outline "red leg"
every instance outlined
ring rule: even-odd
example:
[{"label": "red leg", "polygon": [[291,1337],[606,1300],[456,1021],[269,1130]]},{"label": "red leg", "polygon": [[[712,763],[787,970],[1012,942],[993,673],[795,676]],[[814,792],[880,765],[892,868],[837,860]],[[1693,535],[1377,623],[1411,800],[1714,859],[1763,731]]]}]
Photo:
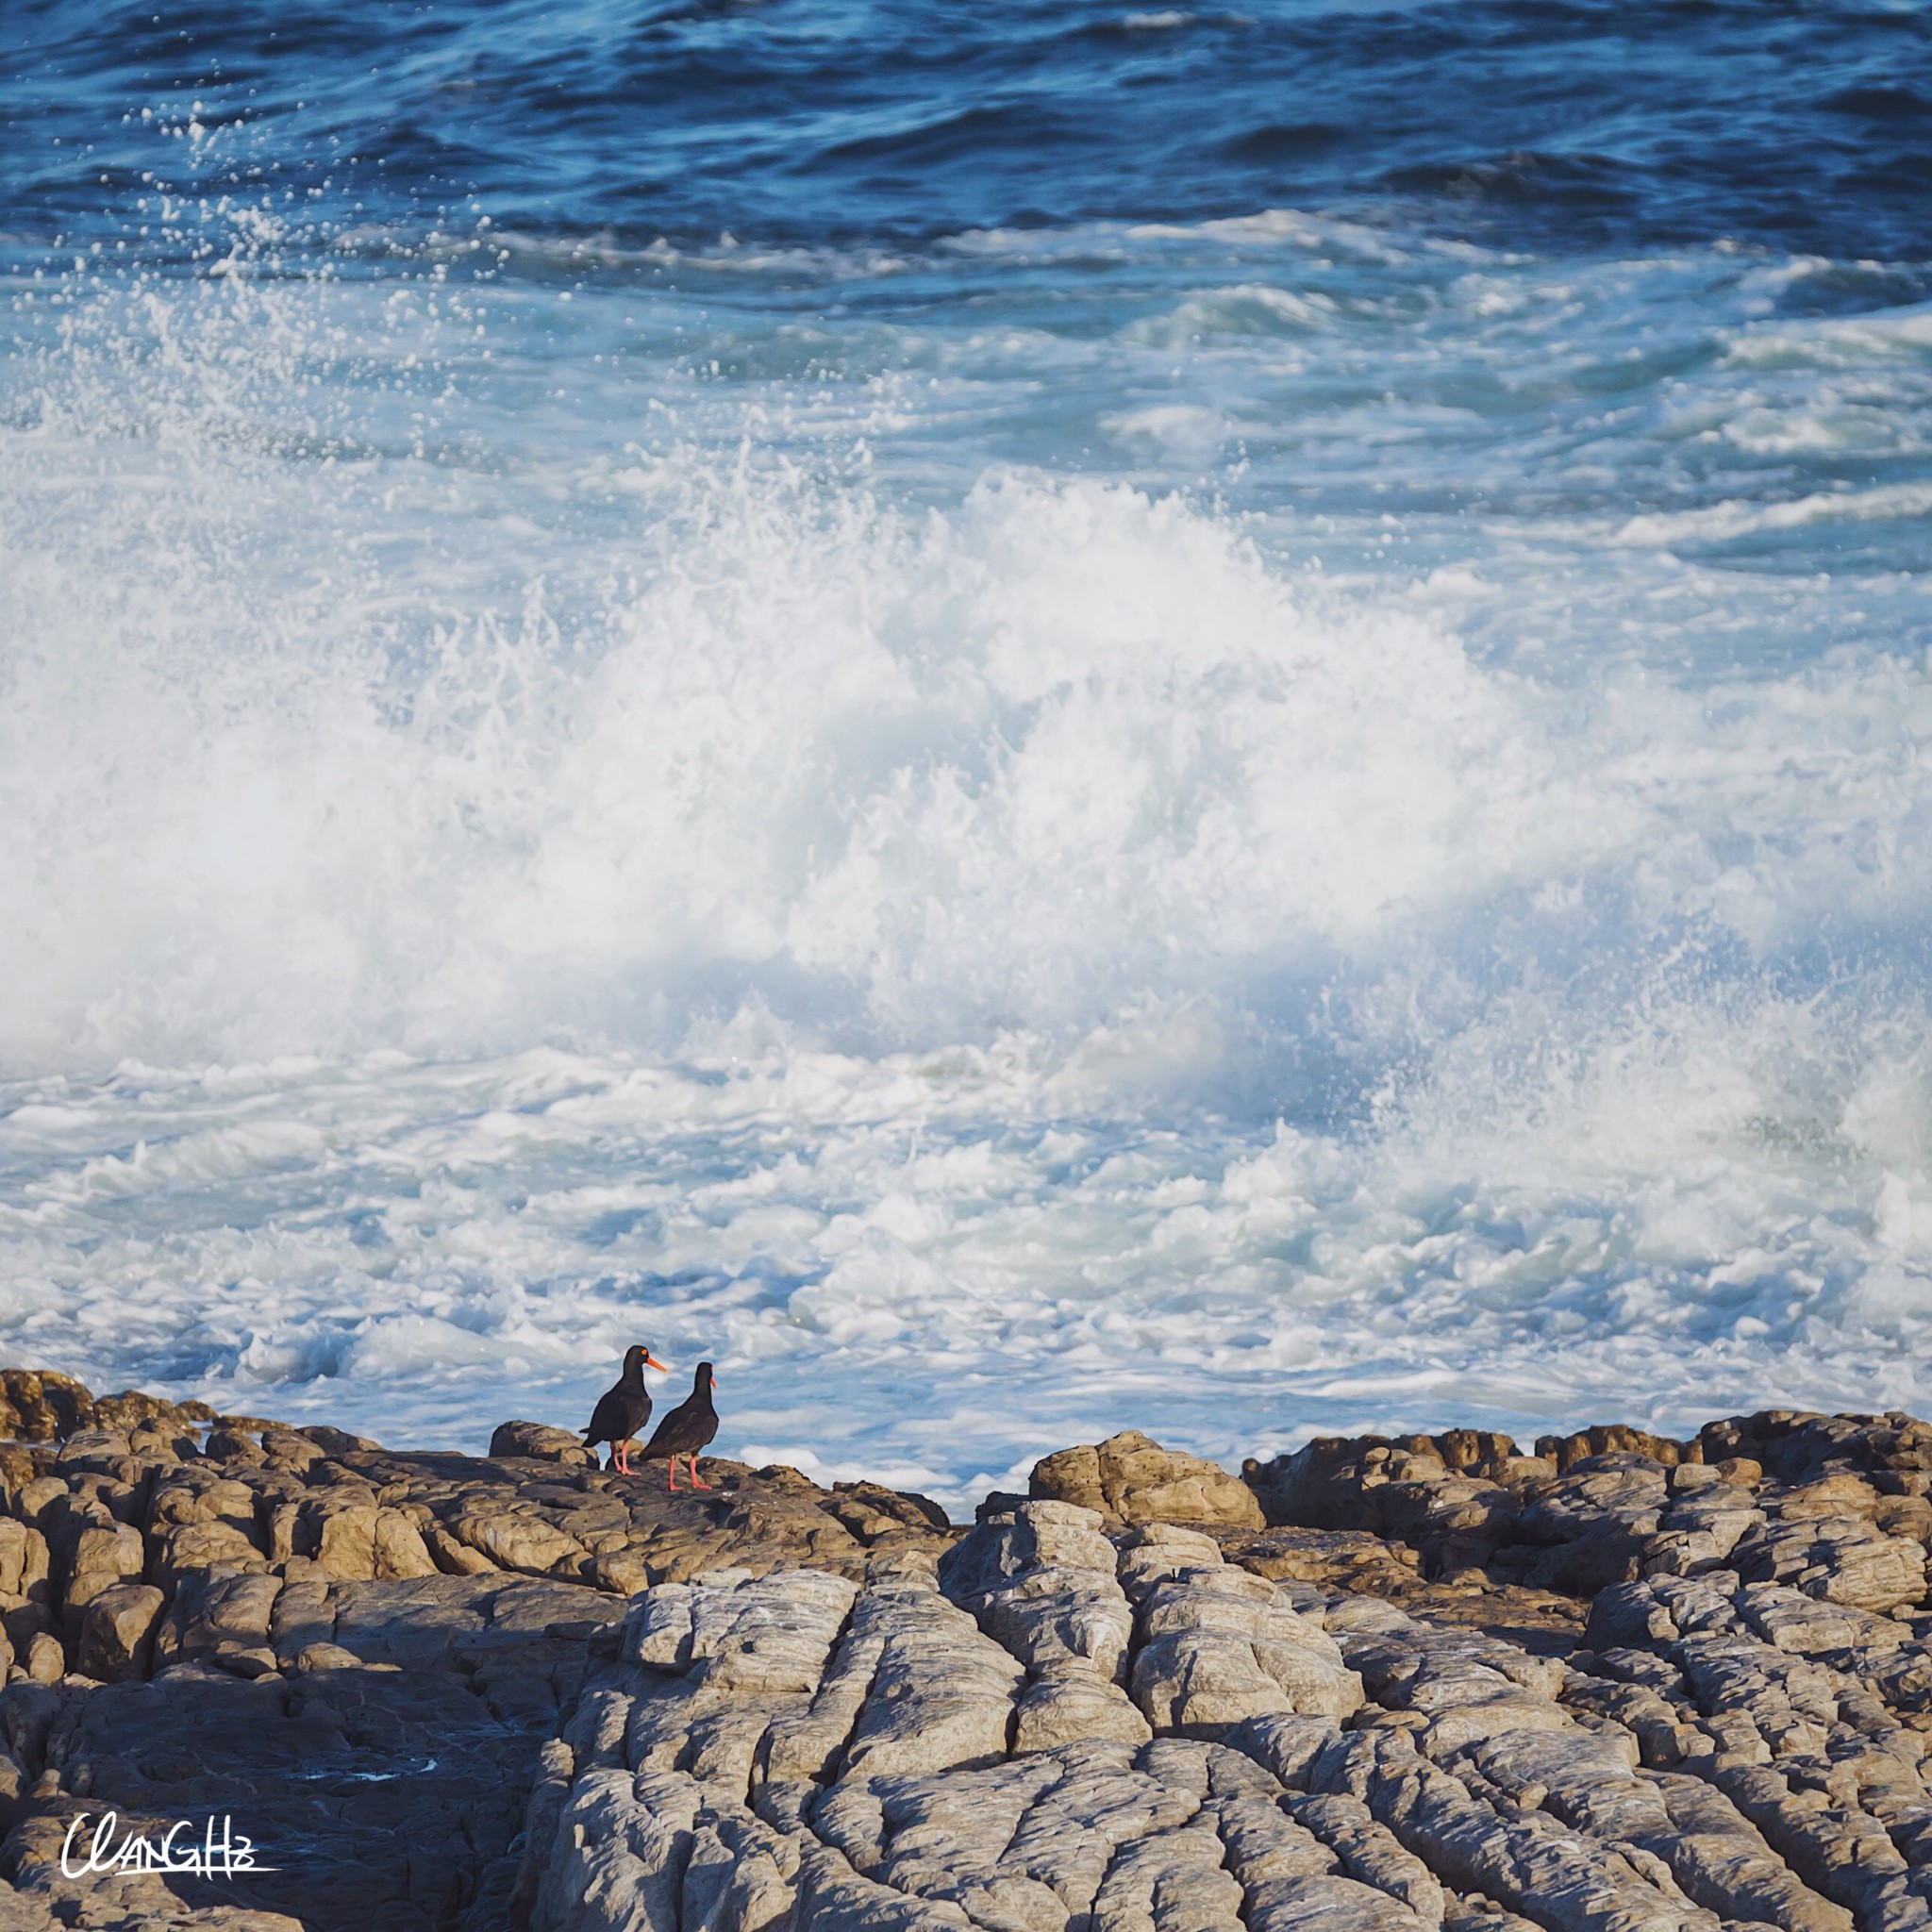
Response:
[{"label": "red leg", "polygon": [[676,1465],[676,1457],[673,1456],[667,1459],[667,1487],[672,1492],[675,1492],[675,1474]]},{"label": "red leg", "polygon": [[696,1489],[708,1490],[712,1487],[700,1478],[697,1472],[697,1459],[694,1454],[686,1457],[689,1465],[691,1486]]}]

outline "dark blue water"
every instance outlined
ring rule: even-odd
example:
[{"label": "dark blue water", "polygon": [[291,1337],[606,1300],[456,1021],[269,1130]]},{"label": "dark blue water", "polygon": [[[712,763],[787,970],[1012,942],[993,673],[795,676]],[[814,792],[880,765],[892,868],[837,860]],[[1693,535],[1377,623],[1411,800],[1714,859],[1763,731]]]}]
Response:
[{"label": "dark blue water", "polygon": [[[1932,179],[1932,27],[1919,6],[1822,0],[1636,0],[1636,5],[1495,0],[1391,6],[1270,0],[1241,7],[868,5],[838,0],[651,6],[603,0],[191,6],[31,0],[8,8],[0,66],[1,183],[9,228],[34,237],[125,234],[142,188],[287,203],[340,222],[355,212],[411,233],[475,209],[521,229],[691,247],[724,232],[763,243],[922,242],[964,229],[1128,219],[1191,223],[1279,205],[1397,217],[1498,244],[1619,249],[1724,238],[1840,257],[1923,258]],[[209,139],[163,141],[193,120]]]}]

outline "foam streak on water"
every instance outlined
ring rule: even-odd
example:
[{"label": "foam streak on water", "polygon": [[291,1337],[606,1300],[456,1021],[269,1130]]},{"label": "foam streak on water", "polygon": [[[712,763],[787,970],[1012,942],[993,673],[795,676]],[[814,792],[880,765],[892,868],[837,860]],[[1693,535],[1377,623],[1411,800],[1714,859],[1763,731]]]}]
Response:
[{"label": "foam streak on water", "polygon": [[[1907,231],[1910,115],[1790,162],[1821,173],[1790,207],[1701,158],[1659,168],[1690,108],[1599,68],[1602,156],[1497,155],[1444,108],[1475,63],[1539,60],[1411,8],[1425,101],[1376,147],[1230,134],[1247,158],[1174,160],[1167,193],[1135,188],[1122,75],[1183,97],[1231,71],[1218,16],[1032,20],[958,46],[983,92],[1034,71],[1039,108],[1085,100],[1091,149],[1036,126],[1031,202],[884,125],[861,19],[788,0],[756,20],[625,18],[664,61],[767,60],[776,102],[813,60],[851,81],[814,128],[692,82],[650,138],[736,159],[679,175],[639,214],[611,134],[663,78],[649,63],[532,119],[521,175],[460,142],[613,12],[499,21],[502,73],[461,55],[475,24],[393,48],[352,112],[259,49],[187,106],[178,57],[55,33],[38,74],[66,118],[7,160],[21,222],[0,247],[0,1355],[408,1441],[477,1445],[508,1414],[578,1422],[625,1344],[719,1364],[724,1450],[910,1482],[958,1504],[1055,1445],[1127,1424],[1227,1457],[1341,1427],[1690,1421],[1762,1403],[1923,1407],[1932,1396],[1932,282]],[[1371,92],[1367,12],[1312,8],[1249,24],[1293,73]],[[1880,116],[1862,64],[1919,48],[1918,15],[1845,15],[1810,113]],[[1280,77],[1223,106],[1278,129]],[[823,143],[794,192],[772,169],[786,142]],[[1714,46],[1706,92],[1761,88]]]}]

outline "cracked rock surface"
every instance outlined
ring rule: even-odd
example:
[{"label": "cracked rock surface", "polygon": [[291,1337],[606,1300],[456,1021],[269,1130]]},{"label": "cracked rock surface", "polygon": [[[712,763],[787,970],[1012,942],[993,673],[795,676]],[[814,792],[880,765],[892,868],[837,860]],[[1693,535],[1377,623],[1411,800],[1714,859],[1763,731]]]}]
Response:
[{"label": "cracked rock surface", "polygon": [[[1736,1417],[1682,1441],[1611,1424],[1520,1447],[1484,1433],[1317,1441],[1234,1476],[1131,1434],[1045,1458],[1026,1498],[994,1496],[963,1532],[923,1498],[714,1461],[711,1494],[680,1499],[595,1469],[563,1431],[505,1424],[488,1457],[396,1454],[336,1432],[199,1414],[8,1371],[0,1389],[24,1439],[0,1450],[0,1624],[9,1662],[0,1699],[0,1925],[411,1932],[1901,1932],[1932,1923],[1931,1428],[1907,1417]],[[148,1873],[63,1878],[58,1847],[75,1818],[111,1807],[137,1827],[228,1813],[281,1869],[222,1884]]]},{"label": "cracked rock surface", "polygon": [[[658,1583],[667,1610],[684,1576],[729,1563],[755,1576],[789,1569],[797,1590],[831,1591],[835,1633],[867,1571],[934,1562],[955,1535],[932,1503],[863,1483],[824,1491],[793,1471],[705,1461],[710,1494],[668,1496],[658,1481],[601,1473],[566,1432],[507,1424],[491,1457],[398,1453],[328,1428],[297,1429],[132,1394],[97,1400],[64,1376],[0,1371],[0,1929],[71,1925],[291,1932],[293,1924],[407,1932],[506,1923],[516,1838],[543,1745],[578,1706],[597,1632],[617,1630],[635,1594]],[[276,1871],[218,1881],[123,1871],[71,1880],[60,1872],[61,1844],[76,1818],[89,1837],[111,1807],[116,1838],[230,1816]]]},{"label": "cracked rock surface", "polygon": [[[860,1927],[1051,1932],[1214,1932],[1447,1927],[1452,1932],[1892,1932],[1932,1924],[1932,1653],[1926,1650],[1924,1497],[1932,1486],[1932,1431],[1908,1420],[1764,1416],[1714,1425],[1689,1442],[1611,1426],[1539,1443],[1533,1457],[1495,1436],[1329,1441],[1245,1472],[1252,1509],[1214,1497],[1214,1481],[1137,1436],[1048,1458],[1026,1499],[997,1496],[932,1569],[908,1560],[856,1581],[722,1569],[641,1596],[544,1761],[528,1810],[509,1923],[525,1932],[828,1932]],[[1177,1493],[1195,1498],[1191,1521],[1162,1516]]]}]

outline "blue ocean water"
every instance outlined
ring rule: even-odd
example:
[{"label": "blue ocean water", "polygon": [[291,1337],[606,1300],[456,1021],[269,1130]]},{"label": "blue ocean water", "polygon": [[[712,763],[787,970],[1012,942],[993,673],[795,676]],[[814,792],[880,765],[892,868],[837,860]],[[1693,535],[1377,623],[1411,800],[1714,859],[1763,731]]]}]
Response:
[{"label": "blue ocean water", "polygon": [[1690,1421],[1762,1403],[1924,1407],[1932,1391],[1932,25],[1918,4],[1264,4],[1235,8],[831,4],[98,7],[38,0],[0,25],[0,1345],[8,1357],[412,1441],[479,1442],[508,1414],[573,1421],[627,1341],[719,1363],[724,1450],[970,1495],[1053,1447],[1128,1424],[1228,1458],[1335,1427]]}]

